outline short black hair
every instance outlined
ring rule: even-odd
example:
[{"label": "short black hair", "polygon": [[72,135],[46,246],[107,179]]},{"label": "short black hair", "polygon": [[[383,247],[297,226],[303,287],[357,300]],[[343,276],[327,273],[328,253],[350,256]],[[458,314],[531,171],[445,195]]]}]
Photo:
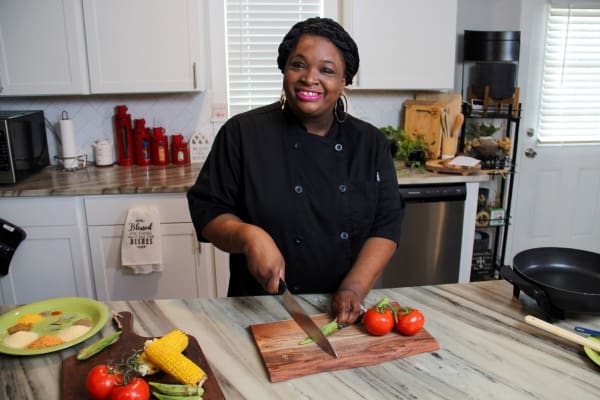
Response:
[{"label": "short black hair", "polygon": [[332,19],[317,17],[313,17],[300,22],[296,23],[285,36],[279,46],[277,62],[279,68],[283,73],[291,50],[296,46],[300,37],[305,34],[324,37],[333,43],[340,51],[343,57],[345,65],[344,74],[346,85],[350,85],[359,67],[359,55],[356,43],[343,27]]}]

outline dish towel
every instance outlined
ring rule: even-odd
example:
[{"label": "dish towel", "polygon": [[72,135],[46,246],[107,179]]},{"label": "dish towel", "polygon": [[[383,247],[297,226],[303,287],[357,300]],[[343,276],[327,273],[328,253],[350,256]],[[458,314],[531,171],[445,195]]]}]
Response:
[{"label": "dish towel", "polygon": [[158,209],[151,207],[133,207],[128,210],[128,214],[125,222],[121,246],[121,266],[131,269],[134,274],[146,274],[162,271],[162,247],[160,229],[160,221]]}]

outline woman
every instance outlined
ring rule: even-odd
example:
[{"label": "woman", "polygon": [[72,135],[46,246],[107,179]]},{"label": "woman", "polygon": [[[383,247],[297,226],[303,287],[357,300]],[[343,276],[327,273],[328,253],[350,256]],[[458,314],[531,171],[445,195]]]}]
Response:
[{"label": "woman", "polygon": [[354,323],[360,315],[363,301],[396,249],[404,206],[397,189],[397,181],[388,143],[377,128],[347,114],[342,99],[344,87],[351,83],[359,64],[358,50],[353,40],[341,26],[331,19],[311,18],[293,26],[279,46],[278,65],[283,74],[283,94],[280,102],[234,116],[220,130],[196,183],[188,193],[190,211],[199,240],[208,241],[230,254],[230,280],[228,294],[232,296],[277,293],[279,278],[283,278],[293,293],[332,293],[332,310],[340,324]]}]

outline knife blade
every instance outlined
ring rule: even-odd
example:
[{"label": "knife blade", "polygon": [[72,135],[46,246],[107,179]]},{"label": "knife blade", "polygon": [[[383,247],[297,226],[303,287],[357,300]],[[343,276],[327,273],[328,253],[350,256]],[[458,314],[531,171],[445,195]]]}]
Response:
[{"label": "knife blade", "polygon": [[337,353],[327,338],[303,308],[294,296],[290,293],[284,280],[280,278],[279,285],[279,292],[282,296],[282,304],[294,320],[308,336],[312,338],[315,343],[325,351],[336,358],[340,358]]}]

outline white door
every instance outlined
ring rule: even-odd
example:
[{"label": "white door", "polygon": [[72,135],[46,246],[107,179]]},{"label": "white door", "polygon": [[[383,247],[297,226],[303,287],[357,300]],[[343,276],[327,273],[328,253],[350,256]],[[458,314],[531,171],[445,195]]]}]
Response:
[{"label": "white door", "polygon": [[600,145],[549,145],[539,144],[536,138],[537,105],[543,48],[543,22],[539,11],[543,6],[544,0],[536,0],[529,2],[523,2],[521,44],[521,58],[519,80],[523,89],[523,116],[519,137],[518,153],[516,157],[517,167],[510,234],[507,252],[507,263],[511,263],[514,256],[521,250],[538,247],[549,246],[569,247],[600,252]]}]

